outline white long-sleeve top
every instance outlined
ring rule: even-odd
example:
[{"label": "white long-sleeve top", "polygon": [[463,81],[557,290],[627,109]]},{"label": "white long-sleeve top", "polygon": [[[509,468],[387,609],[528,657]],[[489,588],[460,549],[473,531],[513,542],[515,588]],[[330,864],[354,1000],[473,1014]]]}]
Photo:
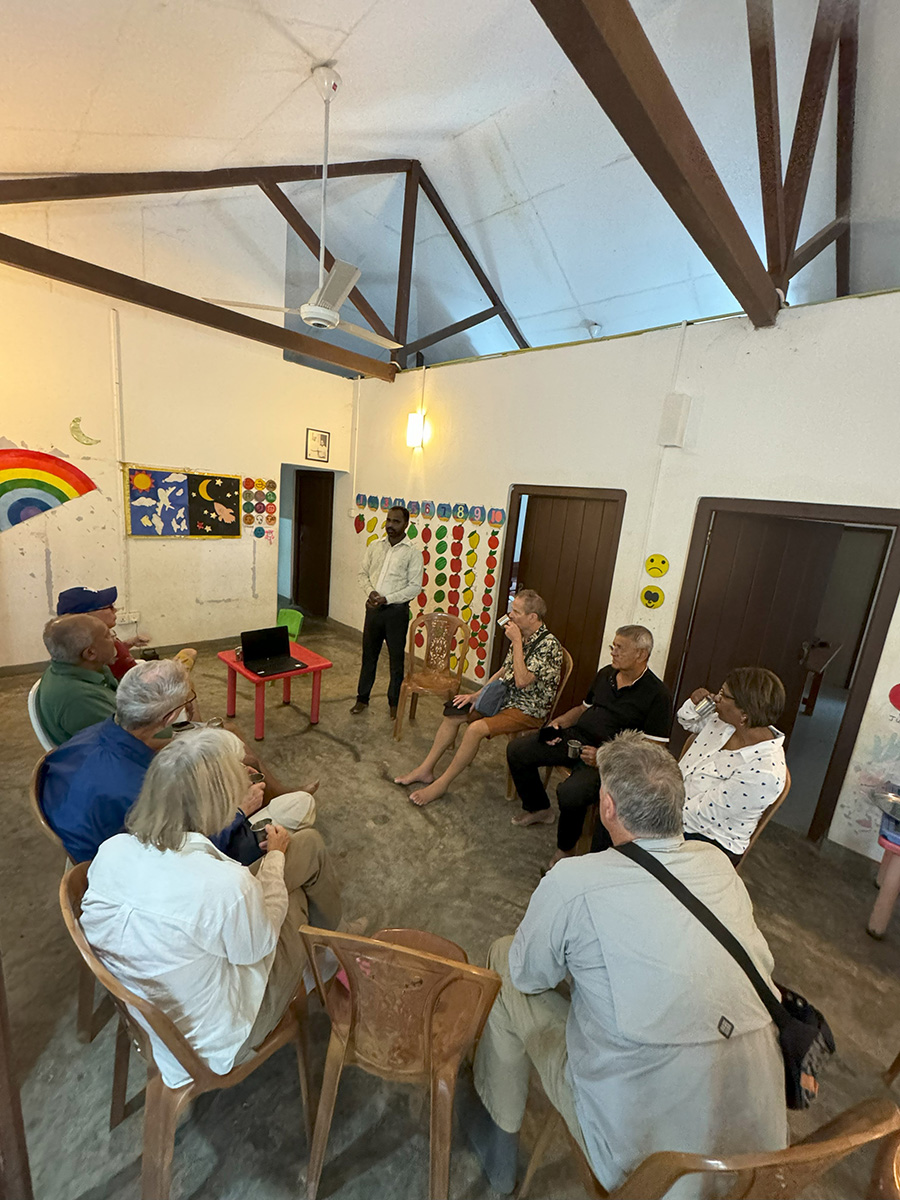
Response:
[{"label": "white long-sleeve top", "polygon": [[703,721],[692,702],[689,698],[678,711],[677,718],[681,726],[697,735],[679,764],[685,783],[684,829],[711,838],[734,854],[742,854],[746,849],[757,824],[765,809],[777,799],[784,787],[786,779],[786,765],[783,746],[784,734],[771,726],[772,739],[732,751],[723,749],[734,732],[734,726],[723,722],[714,711]]},{"label": "white long-sleeve top", "polygon": [[[215,1073],[227,1074],[251,1030],[261,1004],[288,901],[284,878],[284,854],[272,850],[263,857],[257,875],[220,852],[202,834],[190,833],[179,851],[160,851],[128,834],[119,834],[103,842],[88,871],[88,888],[83,903],[82,928],[99,959],[129,989],[158,1006],[169,1016]],[[175,1088],[188,1081],[189,1075],[149,1028],[155,1058],[166,1085]]]},{"label": "white long-sleeve top", "polygon": [[367,547],[359,577],[359,583],[367,597],[372,590],[384,595],[388,604],[405,603],[413,599],[421,591],[424,565],[421,550],[406,537],[393,546],[385,536]]}]

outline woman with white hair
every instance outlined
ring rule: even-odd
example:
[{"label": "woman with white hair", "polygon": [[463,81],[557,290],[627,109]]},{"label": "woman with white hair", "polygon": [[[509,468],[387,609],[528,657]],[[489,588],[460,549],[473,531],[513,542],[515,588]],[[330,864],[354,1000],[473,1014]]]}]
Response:
[{"label": "woman with white hair", "polygon": [[[226,730],[205,728],[183,734],[155,756],[122,833],[104,841],[90,867],[82,917],[85,935],[103,963],[126,986],[157,1005],[171,1018],[214,1072],[224,1074],[250,1055],[280,1019],[301,981],[305,956],[298,928],[309,921],[310,906],[315,906],[314,922],[334,928],[341,917],[339,892],[321,836],[310,828],[290,834],[278,824],[268,826],[264,857],[249,870],[220,852],[209,839],[229,824],[249,790],[241,740]],[[151,1032],[154,1053],[166,1085],[176,1088],[188,1080],[184,1070]]]}]

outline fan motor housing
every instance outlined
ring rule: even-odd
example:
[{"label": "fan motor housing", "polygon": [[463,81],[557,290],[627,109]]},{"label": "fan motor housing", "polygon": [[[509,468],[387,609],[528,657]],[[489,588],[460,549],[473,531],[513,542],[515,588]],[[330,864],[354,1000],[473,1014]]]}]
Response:
[{"label": "fan motor housing", "polygon": [[312,327],[324,329],[335,329],[339,324],[339,313],[333,309],[308,303],[301,306],[300,315],[303,322]]}]

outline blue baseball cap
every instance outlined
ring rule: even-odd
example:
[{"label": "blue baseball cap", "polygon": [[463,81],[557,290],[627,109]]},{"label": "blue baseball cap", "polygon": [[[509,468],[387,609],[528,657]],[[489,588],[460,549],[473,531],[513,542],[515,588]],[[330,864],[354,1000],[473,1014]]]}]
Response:
[{"label": "blue baseball cap", "polygon": [[108,607],[114,604],[117,598],[117,587],[111,587],[97,591],[82,587],[75,587],[63,591],[59,594],[57,604],[57,616],[81,613],[91,613]]}]

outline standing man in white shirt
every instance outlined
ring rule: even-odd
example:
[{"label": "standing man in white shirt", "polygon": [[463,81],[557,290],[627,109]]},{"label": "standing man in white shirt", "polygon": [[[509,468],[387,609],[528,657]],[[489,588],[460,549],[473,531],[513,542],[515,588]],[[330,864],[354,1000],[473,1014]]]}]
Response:
[{"label": "standing man in white shirt", "polygon": [[366,610],[363,634],[363,653],[356,702],[350,711],[354,716],[363,713],[368,706],[382,644],[387,641],[390,664],[390,678],[388,700],[391,719],[395,718],[404,672],[405,647],[410,615],[409,603],[421,590],[424,564],[421,552],[406,536],[410,513],[405,507],[395,506],[389,510],[385,522],[386,536],[373,543],[367,548],[359,579],[366,596]]}]

